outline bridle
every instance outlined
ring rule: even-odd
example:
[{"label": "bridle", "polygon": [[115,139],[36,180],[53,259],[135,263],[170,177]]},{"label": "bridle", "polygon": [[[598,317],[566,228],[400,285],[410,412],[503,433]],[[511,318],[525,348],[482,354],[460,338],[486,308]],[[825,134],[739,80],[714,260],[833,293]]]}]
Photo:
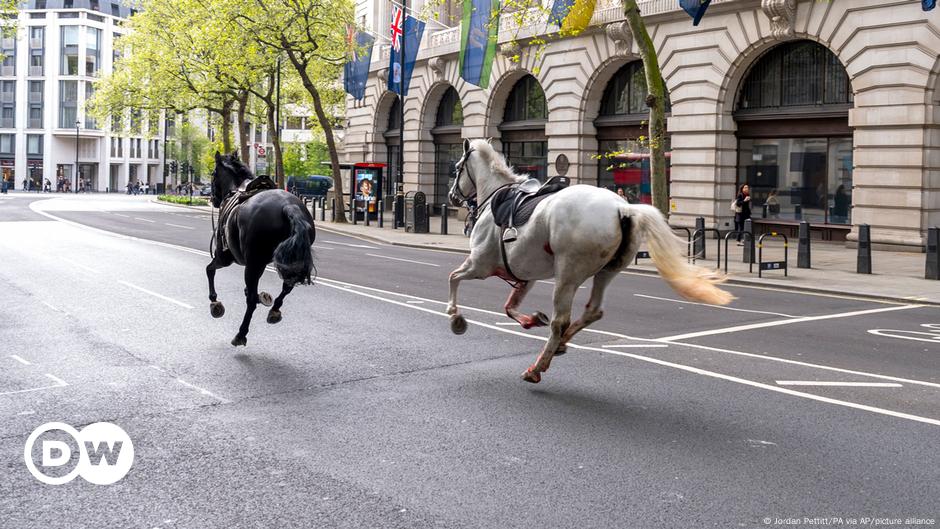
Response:
[{"label": "bridle", "polygon": [[[456,164],[456,175],[454,187],[455,196],[460,199],[462,203],[465,203],[477,197],[477,188],[476,179],[474,178],[470,169],[467,165],[469,155],[476,150],[471,147]],[[474,192],[469,196],[464,193],[460,185],[460,179],[466,167],[467,178],[468,177],[473,185]]]}]

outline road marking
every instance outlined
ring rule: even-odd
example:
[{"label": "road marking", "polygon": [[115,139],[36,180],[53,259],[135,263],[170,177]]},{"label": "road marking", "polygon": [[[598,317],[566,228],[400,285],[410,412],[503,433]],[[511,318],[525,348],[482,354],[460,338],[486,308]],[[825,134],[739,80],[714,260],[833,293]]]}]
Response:
[{"label": "road marking", "polygon": [[415,300],[410,300],[406,302],[410,304],[421,304],[425,303],[423,301]]},{"label": "road marking", "polygon": [[[548,280],[537,280],[537,284],[538,283],[548,284],[554,286],[556,283],[554,281]],[[579,286],[578,289],[584,289],[587,287],[583,286]]]},{"label": "road marking", "polygon": [[193,230],[194,228],[189,226],[185,226],[171,223],[164,223],[168,226],[180,228],[184,229]]},{"label": "road marking", "polygon": [[875,335],[894,338],[926,342],[931,343],[940,344],[940,325],[936,324],[921,324],[921,327],[929,329],[939,329],[926,332],[902,330],[898,329],[871,329],[866,332]]},{"label": "road marking", "polygon": [[500,326],[516,326],[520,324],[517,322],[496,322],[495,325]]},{"label": "road marking", "polygon": [[113,213],[113,215],[126,218],[132,218],[128,215],[126,215],[118,213]]},{"label": "road marking", "polygon": [[419,261],[394,257],[377,254],[365,254],[369,256],[381,258],[397,261],[405,262],[427,266],[436,267],[440,267],[440,265],[436,264]]},{"label": "road marking", "polygon": [[193,309],[193,306],[187,304],[174,299],[149,290],[144,288],[122,280],[118,280],[118,283],[122,284],[131,288],[133,288],[150,295],[188,309]]},{"label": "road marking", "polygon": [[634,296],[639,297],[671,302],[676,303],[703,306],[708,308],[719,309],[741,312],[753,313],[771,315],[792,318],[798,318],[799,316],[781,313],[765,311],[738,308],[732,307],[713,305],[702,303],[648,295],[640,294],[634,294]]},{"label": "road marking", "polygon": [[154,220],[147,219],[136,217],[133,218],[136,220],[142,221],[150,223],[156,223],[156,221]]},{"label": "road marking", "polygon": [[666,344],[624,344],[622,345],[602,345],[602,348],[612,348],[610,349],[619,348],[665,348],[669,346]]},{"label": "road marking", "polygon": [[15,354],[10,354],[9,357],[24,365],[28,366],[33,365],[33,364],[21,357]]},{"label": "road marking", "polygon": [[69,385],[63,380],[51,374],[47,373],[46,372],[45,376],[55,382],[61,387],[64,387]]},{"label": "road marking", "polygon": [[60,259],[74,266],[96,274],[100,272],[98,270],[87,266],[66,257],[60,257]]},{"label": "road marking", "polygon": [[902,384],[894,383],[860,382],[819,381],[776,381],[776,384],[783,386],[810,386],[833,387],[872,387],[895,388],[903,387]]},{"label": "road marking", "polygon": [[876,309],[872,309],[842,313],[831,314],[818,316],[809,316],[776,321],[743,325],[671,336],[659,338],[660,341],[668,342],[721,334],[731,333],[798,323],[851,317],[886,312],[902,310],[907,310],[924,306],[913,304]]},{"label": "road marking", "polygon": [[326,240],[325,242],[329,244],[333,244],[350,247],[356,248],[373,249],[378,249],[377,247],[373,246],[359,244],[343,243],[342,242]]},{"label": "road marking", "polygon": [[221,397],[204,388],[202,388],[177,377],[175,380],[182,385],[186,386],[193,389],[197,390],[200,394],[214,398],[218,400],[223,404],[228,404],[233,402],[229,400]]}]

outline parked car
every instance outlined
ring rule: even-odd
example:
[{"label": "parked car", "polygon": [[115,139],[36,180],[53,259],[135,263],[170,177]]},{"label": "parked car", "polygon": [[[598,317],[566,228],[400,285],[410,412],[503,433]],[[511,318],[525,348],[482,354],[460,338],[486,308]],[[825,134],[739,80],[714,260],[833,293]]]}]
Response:
[{"label": "parked car", "polygon": [[299,196],[316,198],[325,197],[327,193],[333,186],[333,181],[331,177],[319,175],[310,175],[306,176],[289,176],[287,180],[287,190]]},{"label": "parked car", "polygon": [[199,192],[199,196],[206,197],[211,197],[212,193],[212,188],[211,184],[206,184],[201,188]]}]

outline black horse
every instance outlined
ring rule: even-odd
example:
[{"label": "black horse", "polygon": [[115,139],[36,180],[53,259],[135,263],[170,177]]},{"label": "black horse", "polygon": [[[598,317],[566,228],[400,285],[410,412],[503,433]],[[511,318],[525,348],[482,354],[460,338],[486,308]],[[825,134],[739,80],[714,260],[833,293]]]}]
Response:
[{"label": "black horse", "polygon": [[283,282],[281,294],[275,299],[267,317],[268,324],[278,323],[281,319],[280,309],[284,299],[296,284],[310,284],[313,269],[312,244],[316,236],[313,218],[300,199],[287,191],[276,189],[259,190],[257,185],[252,185],[253,175],[235,154],[223,155],[216,153],[212,185],[212,205],[220,210],[219,225],[215,232],[212,250],[212,260],[206,268],[209,286],[210,311],[213,317],[220,318],[224,313],[224,306],[218,301],[214,283],[215,271],[235,262],[245,267],[245,291],[247,307],[239,332],[231,342],[233,346],[246,345],[250,322],[257,304],[271,305],[271,295],[258,291],[259,281],[267,265],[273,261]]}]

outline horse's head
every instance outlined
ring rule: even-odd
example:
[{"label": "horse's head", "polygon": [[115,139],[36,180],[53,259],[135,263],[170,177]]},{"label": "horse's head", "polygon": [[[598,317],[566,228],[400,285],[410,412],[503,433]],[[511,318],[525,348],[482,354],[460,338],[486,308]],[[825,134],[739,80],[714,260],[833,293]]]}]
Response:
[{"label": "horse's head", "polygon": [[464,141],[464,152],[461,158],[455,165],[455,178],[448,195],[451,205],[456,206],[461,206],[468,200],[475,198],[477,194],[476,181],[473,174],[473,169],[469,166],[471,156],[475,151],[472,147],[470,141],[466,139]]},{"label": "horse's head", "polygon": [[482,195],[483,203],[499,188],[525,179],[512,171],[501,154],[485,139],[464,140],[464,154],[455,166],[455,177],[448,196],[452,205],[459,206]]},{"label": "horse's head", "polygon": [[219,208],[229,193],[238,188],[241,183],[245,180],[253,178],[252,172],[238,159],[237,151],[230,154],[221,154],[216,151],[215,158],[215,168],[212,175],[212,203],[214,207]]}]

